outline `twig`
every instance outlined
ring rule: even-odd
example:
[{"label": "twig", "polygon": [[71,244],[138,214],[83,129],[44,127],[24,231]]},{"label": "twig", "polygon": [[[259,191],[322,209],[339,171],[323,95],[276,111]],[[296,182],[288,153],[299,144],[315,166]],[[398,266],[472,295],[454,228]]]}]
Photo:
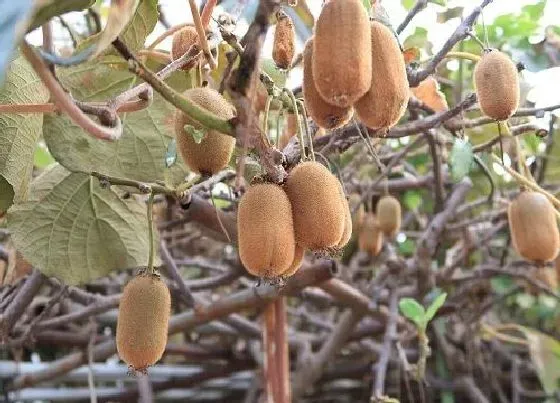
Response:
[{"label": "twig", "polygon": [[292,378],[292,398],[297,402],[305,394],[306,390],[318,380],[325,369],[326,364],[330,362],[346,342],[354,328],[362,318],[363,314],[352,309],[348,309],[341,315],[335,328],[318,352],[312,356],[306,359],[304,364],[295,373]]},{"label": "twig", "polygon": [[439,213],[443,209],[444,193],[444,185],[442,177],[442,169],[441,158],[436,141],[435,134],[431,129],[424,134],[428,143],[433,164],[434,184],[435,204],[434,209],[434,213]]},{"label": "twig", "polygon": [[50,92],[56,106],[66,113],[72,120],[76,124],[93,136],[105,140],[117,140],[122,134],[122,124],[120,118],[116,116],[115,127],[109,127],[98,124],[84,114],[63,89],[51,73],[45,63],[24,40],[21,45],[22,52]]},{"label": "twig", "polygon": [[494,0],[484,0],[481,5],[475,8],[472,13],[465,18],[446,42],[422,70],[413,71],[409,71],[409,83],[411,87],[416,87],[422,81],[434,72],[439,63],[443,60],[445,56],[455,45],[457,43],[465,38],[471,30],[473,25],[482,11],[481,10]]},{"label": "twig", "polygon": [[270,302],[265,307],[263,313],[263,333],[264,365],[264,383],[266,387],[266,400],[275,403],[280,403],[279,378],[278,370],[279,368],[279,363],[277,363],[277,352],[275,336],[276,326],[276,311],[274,302]]},{"label": "twig", "polygon": [[276,353],[275,361],[276,361],[278,380],[277,378],[278,396],[279,398],[278,403],[287,403],[291,402],[290,375],[289,346],[286,339],[287,325],[286,297],[280,297],[273,302],[275,314],[275,331],[274,338]]},{"label": "twig", "polygon": [[180,275],[176,264],[169,251],[166,246],[164,240],[160,242],[161,257],[167,268],[167,272],[171,278],[177,285],[181,291],[181,295],[188,308],[189,307],[194,307],[196,304],[196,300],[190,289],[189,289]]},{"label": "twig", "polygon": [[38,293],[46,277],[38,270],[34,270],[31,275],[27,277],[23,286],[11,303],[0,316],[0,338],[4,339],[8,336],[13,326],[20,317],[31,302],[36,294]]},{"label": "twig", "polygon": [[416,15],[424,9],[426,8],[428,1],[429,0],[417,0],[417,1],[413,8],[409,11],[407,15],[401,24],[397,27],[396,32],[398,34],[402,33],[406,27]]},{"label": "twig", "polygon": [[399,316],[398,311],[398,297],[399,297],[397,288],[394,288],[391,293],[389,308],[389,317],[383,341],[383,345],[381,353],[375,367],[375,384],[370,401],[382,401],[384,396],[385,384],[385,380],[393,343],[396,338],[396,334],[397,320]]},{"label": "twig", "polygon": [[230,122],[219,118],[215,115],[200,107],[196,104],[174,90],[146,67],[144,63],[137,59],[119,38],[112,43],[115,48],[129,63],[129,69],[152,86],[154,90],[161,94],[166,100],[208,129],[213,129],[225,134],[233,136],[234,132],[234,127]]},{"label": "twig", "polygon": [[198,9],[194,0],[188,0],[196,30],[198,35],[199,44],[210,67],[212,71],[218,66],[212,55],[207,41],[206,34]]},{"label": "twig", "polygon": [[423,296],[434,286],[434,276],[431,267],[432,258],[439,243],[439,240],[445,228],[446,223],[452,218],[459,204],[463,202],[468,192],[472,187],[472,181],[467,177],[456,185],[452,193],[447,202],[444,210],[438,214],[434,216],[428,227],[419,241],[414,257],[409,260],[409,267],[413,267],[417,275],[419,295]]}]

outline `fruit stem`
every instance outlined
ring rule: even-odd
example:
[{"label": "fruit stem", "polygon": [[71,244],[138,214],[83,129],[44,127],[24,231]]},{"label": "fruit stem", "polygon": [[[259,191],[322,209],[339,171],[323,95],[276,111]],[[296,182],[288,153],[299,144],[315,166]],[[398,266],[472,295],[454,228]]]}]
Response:
[{"label": "fruit stem", "polygon": [[196,4],[194,0],[188,0],[196,30],[198,35],[199,44],[212,71],[217,68],[217,64],[212,55],[209,46],[206,36],[206,33]]},{"label": "fruit stem", "polygon": [[[518,156],[518,162],[520,166],[520,173],[526,177],[533,182],[535,181],[527,165],[526,161],[526,157],[524,151],[521,146],[521,145],[517,136],[513,136],[516,148],[517,158]],[[512,136],[512,135],[507,124],[500,122],[499,124],[503,126],[504,129],[508,135]]]},{"label": "fruit stem", "polygon": [[147,204],[148,233],[149,237],[149,244],[148,267],[148,273],[154,274],[154,270],[153,266],[154,262],[154,240],[153,217],[153,211],[154,193],[152,192],[149,196]]},{"label": "fruit stem", "polygon": [[298,104],[300,105],[302,111],[303,117],[303,123],[305,130],[309,143],[310,156],[312,161],[315,161],[315,156],[313,142],[313,138],[310,131],[308,123],[308,117],[304,103],[300,100],[298,100]]},{"label": "fruit stem", "polygon": [[282,89],[289,97],[292,103],[293,110],[296,117],[298,138],[300,143],[300,150],[301,160],[304,161],[307,159],[305,149],[305,143],[301,123],[300,117],[297,106],[297,102],[295,97],[292,91],[287,88]]},{"label": "fruit stem", "polygon": [[282,109],[280,109],[279,113],[278,111],[276,126],[276,135],[275,144],[277,147],[279,143],[280,133],[280,122],[284,114],[284,110]]},{"label": "fruit stem", "polygon": [[446,58],[453,58],[458,59],[469,60],[474,62],[478,62],[479,61],[481,57],[477,55],[468,52],[464,52],[457,51],[453,52],[449,52],[443,57]]},{"label": "fruit stem", "polygon": [[[264,112],[263,131],[265,136],[268,137],[268,123],[270,108],[271,103],[273,99],[273,95],[272,97],[271,95],[267,97],[267,99]],[[278,144],[276,141],[275,145],[277,146]]]}]

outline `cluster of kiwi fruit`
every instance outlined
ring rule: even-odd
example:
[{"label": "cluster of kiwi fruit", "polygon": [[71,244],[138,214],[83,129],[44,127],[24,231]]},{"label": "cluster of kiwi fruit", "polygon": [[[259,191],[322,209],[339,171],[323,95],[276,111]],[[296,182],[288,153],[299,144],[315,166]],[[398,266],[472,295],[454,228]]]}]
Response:
[{"label": "cluster of kiwi fruit", "polygon": [[375,207],[375,211],[371,211],[365,212],[362,205],[359,211],[362,212],[357,218],[358,244],[359,250],[367,253],[373,256],[378,256],[382,249],[384,238],[394,238],[399,232],[401,225],[401,206],[399,200],[395,197],[391,195],[384,195],[378,201]]},{"label": "cluster of kiwi fruit", "polygon": [[145,373],[148,367],[156,363],[164,353],[168,335],[168,325],[171,308],[171,299],[169,290],[166,284],[160,279],[159,275],[147,272],[143,272],[128,282],[124,289],[119,306],[116,336],[117,350],[120,358],[129,365],[131,371]]},{"label": "cluster of kiwi fruit", "polygon": [[322,164],[312,161],[306,161],[295,166],[282,186],[269,183],[258,183],[251,185],[241,199],[238,208],[237,218],[239,253],[242,263],[249,273],[260,278],[272,279],[280,277],[289,277],[299,269],[306,249],[317,252],[334,252],[344,247],[348,242],[352,233],[352,221],[348,204],[341,185],[337,178]]},{"label": "cluster of kiwi fruit", "polygon": [[325,4],[317,20],[314,35],[306,44],[304,52],[304,65],[303,94],[308,112],[317,125],[326,129],[334,129],[347,123],[351,119],[354,109],[359,119],[370,129],[385,130],[395,125],[405,112],[409,97],[409,90],[405,62],[397,40],[390,28],[377,21],[370,21],[366,10],[361,0],[332,0]]}]

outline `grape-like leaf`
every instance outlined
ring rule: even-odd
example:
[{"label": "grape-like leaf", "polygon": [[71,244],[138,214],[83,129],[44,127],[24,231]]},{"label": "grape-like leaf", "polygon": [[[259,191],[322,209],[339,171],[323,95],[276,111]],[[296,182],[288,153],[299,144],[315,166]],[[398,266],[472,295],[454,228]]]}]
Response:
[{"label": "grape-like leaf", "polygon": [[148,255],[148,231],[145,205],[134,198],[123,200],[111,188],[102,188],[97,179],[85,174],[69,172],[60,165],[53,165],[32,182],[29,201],[16,204],[8,211],[8,226],[18,251],[34,266],[47,275],[59,278],[67,284],[81,284],[106,275],[113,270],[147,265]]},{"label": "grape-like leaf", "polygon": [[[13,202],[25,199],[33,167],[33,157],[36,144],[41,132],[43,114],[28,114],[0,113],[0,213],[5,212]],[[16,56],[10,64],[6,76],[4,84],[0,89],[0,104],[40,103],[48,101],[48,92],[34,72],[32,68],[22,56]]]}]

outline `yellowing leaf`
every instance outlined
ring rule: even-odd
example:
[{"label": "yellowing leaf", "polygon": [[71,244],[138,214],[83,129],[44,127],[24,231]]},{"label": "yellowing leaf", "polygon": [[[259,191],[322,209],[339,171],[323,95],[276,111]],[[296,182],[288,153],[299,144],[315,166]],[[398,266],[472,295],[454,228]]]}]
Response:
[{"label": "yellowing leaf", "polygon": [[441,112],[449,109],[445,96],[439,89],[439,85],[435,79],[431,76],[422,81],[416,88],[412,88],[412,92],[414,96],[420,100],[425,104],[436,112]]},{"label": "yellowing leaf", "polygon": [[409,64],[414,61],[419,59],[420,55],[420,50],[416,47],[410,47],[412,48],[408,48],[403,51],[403,56],[406,64]]}]

